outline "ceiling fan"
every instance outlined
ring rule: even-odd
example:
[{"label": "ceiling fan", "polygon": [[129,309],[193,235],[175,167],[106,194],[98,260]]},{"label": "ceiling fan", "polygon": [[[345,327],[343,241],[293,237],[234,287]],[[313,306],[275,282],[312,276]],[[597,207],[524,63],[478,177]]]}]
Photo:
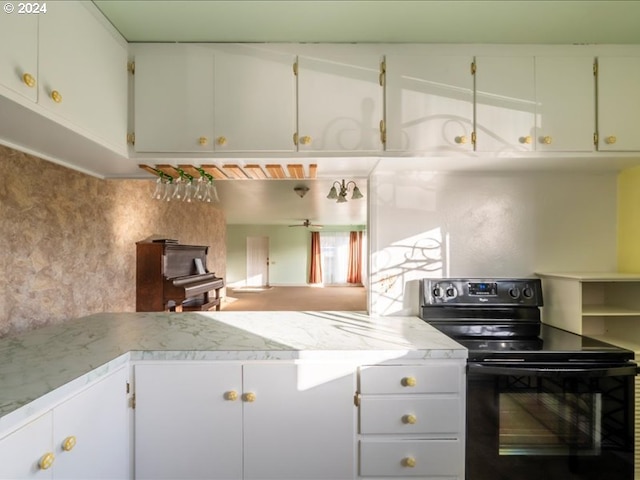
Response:
[{"label": "ceiling fan", "polygon": [[305,219],[301,224],[289,225],[287,226],[292,227],[299,227],[314,228],[319,229],[323,228],[323,225],[316,224],[312,224],[310,220],[309,219]]}]

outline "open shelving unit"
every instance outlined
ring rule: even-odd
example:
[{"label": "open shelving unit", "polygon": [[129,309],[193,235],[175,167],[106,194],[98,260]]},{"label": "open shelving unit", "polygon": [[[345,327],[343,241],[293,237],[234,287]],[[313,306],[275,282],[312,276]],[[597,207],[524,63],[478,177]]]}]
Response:
[{"label": "open shelving unit", "polygon": [[544,323],[576,333],[599,339],[634,351],[640,358],[640,273],[612,273],[594,272],[558,273],[540,272],[536,274],[542,279],[544,304],[542,311],[542,319]]}]

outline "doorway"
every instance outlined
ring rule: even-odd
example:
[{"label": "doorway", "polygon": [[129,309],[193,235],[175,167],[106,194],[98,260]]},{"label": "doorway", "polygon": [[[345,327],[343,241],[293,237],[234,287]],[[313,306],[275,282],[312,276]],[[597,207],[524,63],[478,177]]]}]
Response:
[{"label": "doorway", "polygon": [[246,285],[250,287],[269,287],[269,236],[247,236],[246,273]]}]

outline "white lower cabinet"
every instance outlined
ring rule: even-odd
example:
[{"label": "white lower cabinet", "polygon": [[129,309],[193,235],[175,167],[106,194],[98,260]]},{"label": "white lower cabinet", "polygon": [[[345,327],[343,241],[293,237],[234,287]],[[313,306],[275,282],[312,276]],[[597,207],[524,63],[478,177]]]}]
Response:
[{"label": "white lower cabinet", "polygon": [[276,362],[272,363],[215,363],[165,362],[134,365],[136,406],[135,413],[135,478],[140,479],[296,479],[344,480],[355,476],[355,408],[353,402],[355,387],[355,367],[342,364]]},{"label": "white lower cabinet", "polygon": [[128,368],[123,367],[12,433],[0,440],[0,480],[38,479],[83,480],[97,479],[112,480],[124,480],[132,478],[128,398],[126,391]]},{"label": "white lower cabinet", "polygon": [[359,476],[369,478],[387,477],[391,478],[456,479],[463,480],[465,475],[464,467],[465,365],[465,360],[430,360],[429,364],[387,365],[362,366],[359,371],[358,399],[359,409]]}]

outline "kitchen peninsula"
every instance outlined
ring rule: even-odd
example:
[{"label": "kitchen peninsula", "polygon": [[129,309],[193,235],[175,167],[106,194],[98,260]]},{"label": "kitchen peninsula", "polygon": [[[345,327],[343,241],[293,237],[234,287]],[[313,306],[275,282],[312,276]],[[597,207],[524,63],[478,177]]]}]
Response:
[{"label": "kitchen peninsula", "polygon": [[[0,340],[0,478],[15,478],[17,474],[51,469],[55,478],[105,478],[93,452],[92,437],[110,439],[101,456],[112,478],[251,478],[367,478],[382,475],[464,478],[464,372],[467,350],[416,317],[376,317],[350,312],[192,312],[188,313],[101,313]],[[66,427],[67,417],[79,418],[77,428],[98,430],[81,434]]]}]

